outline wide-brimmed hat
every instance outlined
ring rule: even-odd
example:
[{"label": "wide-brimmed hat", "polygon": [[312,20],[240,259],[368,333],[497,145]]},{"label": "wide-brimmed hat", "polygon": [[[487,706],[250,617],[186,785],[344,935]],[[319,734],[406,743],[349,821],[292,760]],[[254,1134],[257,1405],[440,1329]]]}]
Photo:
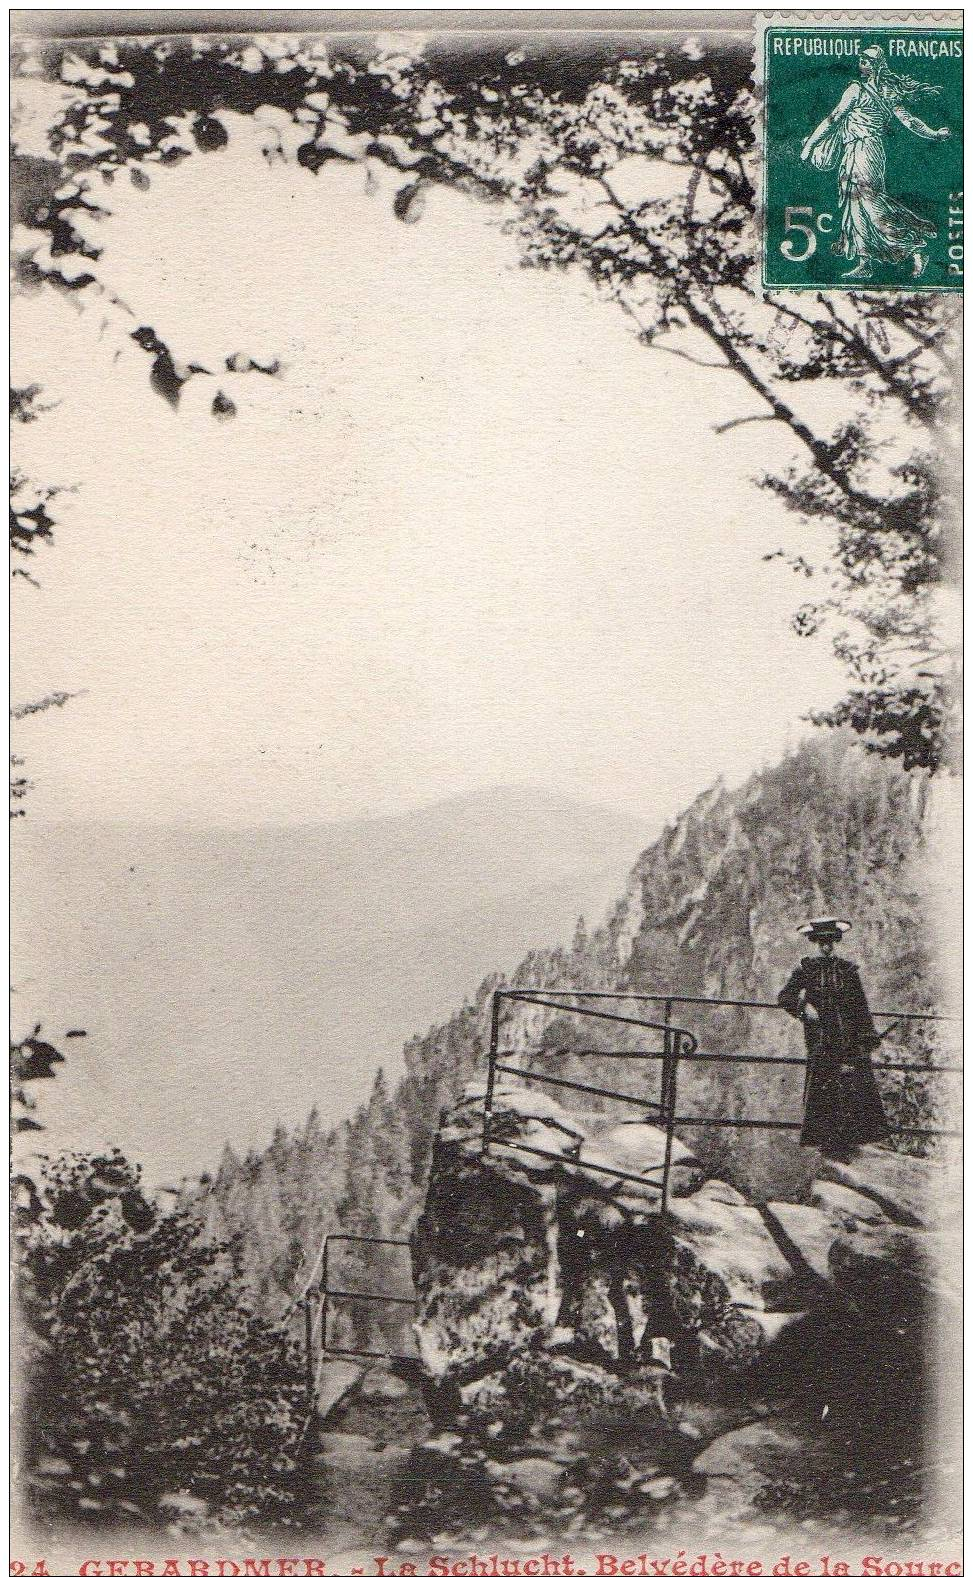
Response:
[{"label": "wide-brimmed hat", "polygon": [[822,937],[828,937],[837,938],[852,928],[849,920],[832,916],[819,916],[800,924],[797,929],[800,934],[806,935],[815,940]]}]

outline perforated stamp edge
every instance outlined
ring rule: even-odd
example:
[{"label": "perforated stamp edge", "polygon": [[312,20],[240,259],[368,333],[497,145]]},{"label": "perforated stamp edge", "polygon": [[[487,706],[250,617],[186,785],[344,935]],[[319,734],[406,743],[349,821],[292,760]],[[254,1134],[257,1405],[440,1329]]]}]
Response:
[{"label": "perforated stamp edge", "polygon": [[[767,30],[772,27],[801,28],[817,31],[826,28],[859,31],[886,28],[899,30],[914,29],[917,33],[953,29],[964,31],[963,11],[796,11],[753,12],[752,74],[754,97],[754,144],[745,165],[755,196],[753,261],[748,274],[748,284],[756,297],[765,298],[778,294],[803,293],[810,290],[825,294],[848,295],[850,287],[819,285],[782,285],[765,283],[764,266],[766,236],[767,119],[766,110],[765,43]],[[868,286],[870,293],[901,294],[888,287]],[[922,290],[944,296],[950,294],[934,286],[919,286]]]}]

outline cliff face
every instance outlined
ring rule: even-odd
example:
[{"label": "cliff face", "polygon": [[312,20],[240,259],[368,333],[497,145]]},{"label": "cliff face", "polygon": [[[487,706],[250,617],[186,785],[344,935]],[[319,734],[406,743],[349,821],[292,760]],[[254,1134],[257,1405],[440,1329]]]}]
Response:
[{"label": "cliff face", "polygon": [[847,914],[856,924],[849,942],[876,999],[907,1006],[930,1000],[929,949],[923,909],[923,880],[918,861],[929,794],[928,780],[921,774],[906,774],[833,736],[808,742],[778,765],[755,775],[732,794],[718,784],[704,793],[636,862],[625,894],[609,921],[602,943],[616,960],[620,980],[635,987],[659,979],[688,994],[742,997],[775,995],[781,977],[790,968],[797,950],[793,927],[809,914],[831,911]]},{"label": "cliff face", "polygon": [[[622,897],[605,924],[588,936],[581,927],[572,949],[532,955],[514,975],[515,986],[582,986],[772,1002],[803,950],[795,926],[808,915],[830,911],[846,914],[855,922],[845,952],[859,963],[872,1005],[918,1011],[937,1007],[943,990],[935,962],[926,848],[931,798],[928,780],[877,760],[837,738],[815,739],[731,793],[718,783],[704,793],[638,858]],[[601,1062],[591,1051],[645,1048],[653,1042],[534,1006],[512,1006],[504,1012],[501,1045],[530,1067],[557,1053],[559,1075],[589,1083],[609,1084],[623,1093],[652,1094],[655,1087],[643,1064]],[[679,1109],[689,1115],[796,1120],[800,1114],[802,1073],[796,1068],[699,1062],[681,1067]],[[800,1199],[812,1174],[792,1135],[725,1128],[690,1130],[694,1145],[712,1167],[757,1195]],[[675,1004],[674,1019],[694,1032],[704,1053],[803,1053],[797,1028],[778,1012]],[[882,1088],[891,1115],[904,1126],[923,1126],[941,1097],[909,1075],[884,1074]],[[928,1028],[899,1023],[889,1042],[906,1062],[928,1060],[939,1040]],[[640,1009],[650,1018],[661,1016],[661,1004]]]}]

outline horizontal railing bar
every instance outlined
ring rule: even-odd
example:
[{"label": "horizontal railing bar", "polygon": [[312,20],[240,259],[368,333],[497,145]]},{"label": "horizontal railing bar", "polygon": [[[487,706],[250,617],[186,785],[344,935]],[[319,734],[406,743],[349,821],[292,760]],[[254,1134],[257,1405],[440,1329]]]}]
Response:
[{"label": "horizontal railing bar", "polygon": [[[809,1058],[743,1053],[697,1053],[686,1056],[679,1054],[680,1060],[690,1065],[706,1062],[764,1063],[803,1066],[807,1065]],[[955,1065],[943,1065],[889,1062],[880,1060],[869,1060],[868,1066],[876,1072],[885,1070],[927,1072],[963,1073],[962,1067]]]},{"label": "horizontal railing bar", "polygon": [[701,1004],[780,1009],[780,1003],[747,999],[729,999],[662,993],[617,992],[598,990],[572,990],[556,988],[538,988],[520,987],[513,990],[503,989],[498,994],[504,996],[512,996],[541,991],[550,996],[594,998],[625,1001],[668,1002],[674,1004]]},{"label": "horizontal railing bar", "polygon": [[415,1364],[419,1361],[417,1355],[413,1354],[409,1355],[404,1354],[369,1350],[351,1349],[327,1345],[321,1349],[325,1356],[351,1356],[369,1358],[382,1359],[410,1364]]},{"label": "horizontal railing bar", "polygon": [[[807,1066],[808,1057],[737,1053],[674,1052],[680,1061],[690,1065],[705,1062],[729,1062]],[[868,1065],[877,1072],[885,1070],[960,1074],[965,1070],[959,1065],[922,1064],[873,1060]],[[581,1050],[545,1054],[552,1055],[588,1055],[615,1059],[664,1060],[666,1053],[659,1051],[632,1053],[617,1053],[592,1048]],[[526,1052],[544,1056],[543,1048],[526,1046],[506,1055],[519,1055]],[[497,1057],[497,1066],[508,1071],[517,1071],[501,1057]],[[570,1087],[586,1088],[568,1080]]]},{"label": "horizontal railing bar", "polygon": [[[639,993],[596,990],[565,990],[557,988],[502,988],[497,995],[528,1000],[526,993],[544,992],[546,996],[579,997],[654,1002],[670,1002],[674,1004],[723,1005],[785,1011],[779,1002],[744,999],[717,998],[691,995],[676,995],[668,993]],[[873,1017],[929,1022],[958,1022],[957,1015],[949,1015],[872,1009]]]},{"label": "horizontal railing bar", "polygon": [[513,1000],[520,1000],[535,1005],[545,1005],[556,1009],[568,1011],[583,1016],[594,1017],[605,1021],[626,1023],[640,1027],[664,1031],[670,1027],[662,1021],[648,1021],[628,1015],[610,1014],[594,1008],[570,1007],[563,1003],[554,1001],[539,995],[524,996],[516,992],[505,993]]},{"label": "horizontal railing bar", "polygon": [[[504,1055],[518,1055],[525,1051],[532,1051],[538,1055],[560,1056],[565,1055],[586,1055],[595,1056],[610,1060],[663,1060],[666,1054],[664,1051],[630,1051],[618,1052],[593,1048],[586,1048],[578,1050],[551,1052],[545,1052],[540,1048],[518,1047],[512,1052]],[[680,1056],[692,1056],[696,1053],[679,1053]]]},{"label": "horizontal railing bar", "polygon": [[793,1130],[800,1130],[803,1126],[802,1122],[790,1121],[722,1118],[712,1118],[680,1114],[673,1117],[673,1125],[694,1126],[711,1126]]},{"label": "horizontal railing bar", "polygon": [[799,1066],[806,1066],[808,1057],[737,1053],[695,1053],[688,1061],[759,1063],[764,1063]]},{"label": "horizontal railing bar", "polygon": [[[498,1066],[503,1064],[504,1057],[518,1056],[525,1052],[540,1056],[589,1056],[603,1058],[607,1060],[664,1060],[666,1053],[662,1051],[643,1051],[621,1052],[604,1051],[599,1048],[586,1048],[579,1050],[552,1052],[545,1052],[539,1048],[525,1047],[517,1047],[498,1056]],[[692,1052],[682,1052],[677,1055],[692,1057],[696,1054]]]},{"label": "horizontal railing bar", "polygon": [[410,1246],[410,1239],[395,1239],[355,1234],[334,1233],[336,1234],[328,1234],[327,1242],[345,1241],[350,1242],[363,1242],[375,1244],[383,1244],[393,1246]]},{"label": "horizontal railing bar", "polygon": [[[676,1114],[673,1119],[673,1126],[703,1126],[753,1128],[779,1130],[799,1130],[804,1126],[801,1122],[787,1121],[704,1117],[685,1114]],[[961,1133],[956,1130],[905,1128],[889,1128],[888,1133],[891,1137],[899,1136],[961,1138]]]},{"label": "horizontal railing bar", "polygon": [[[614,1060],[663,1060],[667,1054],[662,1050],[655,1050],[628,1052],[603,1051],[599,1048],[592,1048],[577,1052],[547,1053],[536,1047],[522,1046],[497,1054],[497,1066],[504,1065],[504,1059],[513,1056],[519,1056],[526,1052],[536,1056],[551,1055],[587,1055]],[[696,1053],[679,1053],[680,1056],[694,1057]]]},{"label": "horizontal railing bar", "polygon": [[571,1156],[565,1156],[535,1147],[527,1146],[499,1137],[492,1137],[487,1140],[488,1145],[495,1144],[511,1149],[541,1156],[551,1162],[567,1166],[573,1166],[631,1181],[647,1187],[662,1189],[662,1183],[653,1178],[642,1175],[629,1173]]},{"label": "horizontal railing bar", "polygon": [[[661,1058],[664,1054],[660,1051],[635,1051],[622,1053],[607,1051],[598,1046],[548,1047],[540,1043],[528,1043],[520,1043],[514,1050],[514,1054],[530,1053],[534,1055],[550,1057],[583,1056],[596,1056],[622,1058],[643,1059]],[[509,1051],[502,1055],[512,1055]]]},{"label": "horizontal railing bar", "polygon": [[663,1108],[661,1103],[584,1084],[514,1067],[498,1060],[498,1069],[524,1079],[582,1091],[651,1110],[662,1112]]},{"label": "horizontal railing bar", "polygon": [[360,1301],[374,1301],[412,1306],[416,1305],[417,1300],[398,1296],[358,1292],[328,1288],[323,1291],[322,1296],[328,1300],[337,1299]]},{"label": "horizontal railing bar", "polygon": [[958,1065],[919,1064],[877,1061],[870,1064],[875,1071],[911,1071],[924,1073],[929,1072],[956,1074],[962,1074],[964,1070]]},{"label": "horizontal railing bar", "polygon": [[517,991],[504,991],[503,995],[512,1000],[526,1001],[534,1005],[543,1005],[572,1012],[582,1016],[589,1016],[612,1022],[620,1022],[663,1032],[671,1031],[683,1039],[695,1045],[695,1037],[686,1029],[659,1021],[647,1021],[627,1015],[609,1014],[593,1008],[574,1007],[566,1008],[564,1003],[554,1001],[538,995],[525,996]]}]

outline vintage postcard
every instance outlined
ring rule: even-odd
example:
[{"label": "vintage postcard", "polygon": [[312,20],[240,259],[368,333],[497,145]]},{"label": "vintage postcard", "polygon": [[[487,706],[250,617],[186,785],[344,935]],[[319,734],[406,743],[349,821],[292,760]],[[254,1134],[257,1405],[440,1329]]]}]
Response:
[{"label": "vintage postcard", "polygon": [[956,1577],[961,1572],[960,337],[964,262],[962,16],[951,11],[65,11],[12,13],[12,702],[13,1577]]}]

